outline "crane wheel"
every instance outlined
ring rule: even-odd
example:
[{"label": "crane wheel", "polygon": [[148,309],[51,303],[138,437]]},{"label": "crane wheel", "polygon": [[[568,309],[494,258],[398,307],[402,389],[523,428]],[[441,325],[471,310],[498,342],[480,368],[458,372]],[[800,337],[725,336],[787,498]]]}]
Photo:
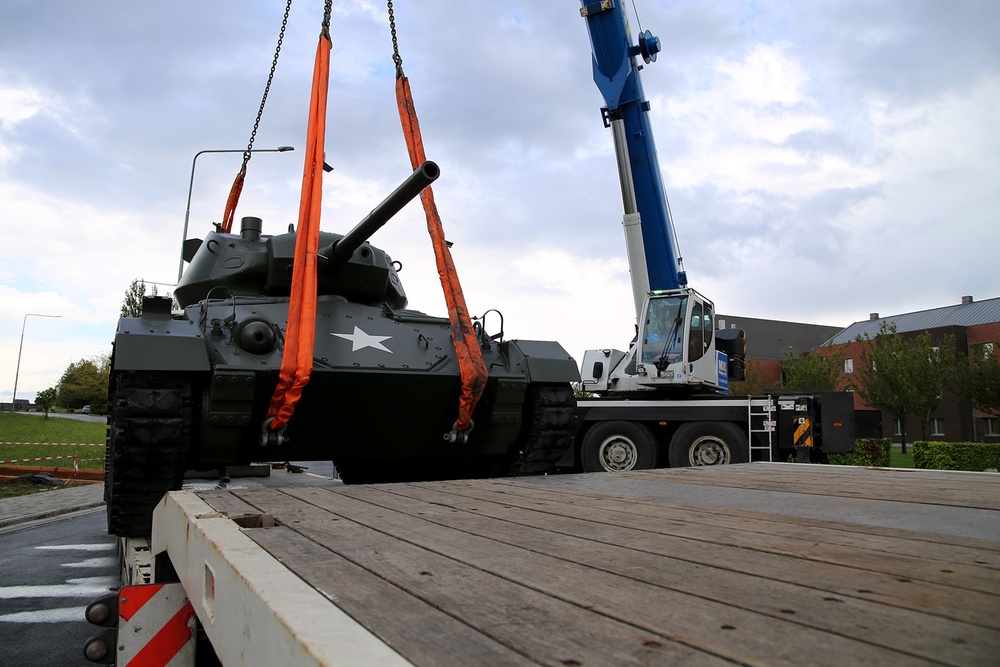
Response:
[{"label": "crane wheel", "polygon": [[671,440],[669,450],[670,467],[685,467],[742,463],[749,462],[748,434],[732,422],[689,422],[680,426]]},{"label": "crane wheel", "polygon": [[658,445],[654,434],[644,425],[638,422],[618,421],[595,424],[584,436],[581,446],[580,462],[585,472],[622,471],[656,468],[658,461]]}]

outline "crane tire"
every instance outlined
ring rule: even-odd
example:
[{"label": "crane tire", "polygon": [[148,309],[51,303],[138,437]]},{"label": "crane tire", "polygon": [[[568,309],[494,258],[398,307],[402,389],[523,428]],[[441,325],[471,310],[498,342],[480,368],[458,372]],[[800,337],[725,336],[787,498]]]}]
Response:
[{"label": "crane tire", "polygon": [[742,463],[749,462],[748,434],[732,422],[690,422],[681,425],[672,437],[669,448],[669,462],[671,467],[685,467]]},{"label": "crane tire", "polygon": [[656,438],[649,428],[639,422],[619,421],[612,421],[595,424],[585,435],[581,445],[580,463],[585,472],[614,472],[656,468],[658,462],[659,450]]}]

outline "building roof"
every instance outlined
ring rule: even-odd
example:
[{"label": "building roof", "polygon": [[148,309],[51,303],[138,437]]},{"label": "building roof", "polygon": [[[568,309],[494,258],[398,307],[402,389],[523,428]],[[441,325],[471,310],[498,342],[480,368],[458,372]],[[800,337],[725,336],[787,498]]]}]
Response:
[{"label": "building roof", "polygon": [[787,352],[799,354],[809,352],[840,331],[842,327],[789,322],[720,314],[716,314],[716,324],[718,328],[743,328],[747,334],[747,357],[782,360]]},{"label": "building roof", "polygon": [[875,312],[869,320],[854,323],[828,340],[824,345],[837,345],[852,342],[859,336],[874,338],[879,332],[882,322],[895,323],[897,333],[918,332],[952,326],[967,327],[1000,322],[1000,297],[975,302],[971,297],[963,297],[962,303],[933,309],[883,317],[879,317]]}]

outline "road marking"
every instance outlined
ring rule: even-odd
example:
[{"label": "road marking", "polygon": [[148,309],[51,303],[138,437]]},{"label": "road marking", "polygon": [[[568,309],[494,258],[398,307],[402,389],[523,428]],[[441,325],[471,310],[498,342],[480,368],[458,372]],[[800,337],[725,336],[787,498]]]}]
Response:
[{"label": "road marking", "polygon": [[51,585],[27,585],[0,587],[0,599],[41,598],[98,597],[109,592],[109,585],[103,585],[53,584]]},{"label": "road marking", "polygon": [[113,543],[108,543],[104,544],[80,544],[54,545],[36,546],[35,549],[42,550],[66,550],[89,551],[101,551],[114,550],[117,546]]},{"label": "road marking", "polygon": [[91,558],[77,562],[67,563],[61,564],[61,567],[72,568],[112,568],[117,564],[118,560],[116,556],[104,556]]},{"label": "road marking", "polygon": [[0,622],[27,623],[64,623],[85,620],[86,605],[79,607],[72,607],[21,612],[0,615]]}]

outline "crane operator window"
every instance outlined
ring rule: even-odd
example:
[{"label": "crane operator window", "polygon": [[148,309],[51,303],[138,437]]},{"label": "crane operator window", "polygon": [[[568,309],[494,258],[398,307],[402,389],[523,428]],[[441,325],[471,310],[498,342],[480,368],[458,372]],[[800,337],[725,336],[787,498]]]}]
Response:
[{"label": "crane operator window", "polygon": [[688,296],[682,295],[650,299],[644,326],[642,341],[642,358],[644,362],[654,362],[662,366],[668,364],[682,361],[683,341],[685,330],[684,322]]},{"label": "crane operator window", "polygon": [[697,301],[693,304],[690,324],[689,341],[688,361],[692,362],[703,357],[712,341],[714,326],[712,304]]}]

